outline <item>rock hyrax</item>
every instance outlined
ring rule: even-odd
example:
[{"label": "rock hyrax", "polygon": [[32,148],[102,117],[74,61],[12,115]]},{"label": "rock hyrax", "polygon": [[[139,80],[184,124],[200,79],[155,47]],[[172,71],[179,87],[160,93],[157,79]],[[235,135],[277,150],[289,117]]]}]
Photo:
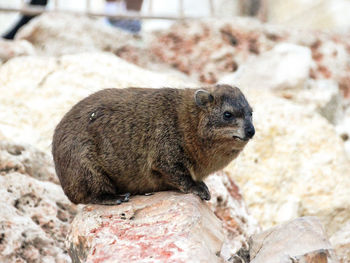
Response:
[{"label": "rock hyrax", "polygon": [[196,193],[201,199],[210,200],[210,193],[206,185],[202,180],[211,173],[223,168],[238,155],[255,132],[252,122],[252,110],[243,94],[238,88],[225,85],[219,85],[201,89],[178,89],[168,88],[156,89],[144,88],[106,89],[92,94],[75,105],[63,118],[54,131],[52,150],[56,171],[65,193],[73,203],[117,204],[124,193],[139,194],[167,190],[179,190],[185,193]]}]

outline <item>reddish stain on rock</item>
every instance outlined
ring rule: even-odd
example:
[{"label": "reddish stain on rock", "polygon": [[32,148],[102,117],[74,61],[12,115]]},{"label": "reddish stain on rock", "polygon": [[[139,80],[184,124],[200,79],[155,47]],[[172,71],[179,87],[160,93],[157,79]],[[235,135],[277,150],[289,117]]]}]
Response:
[{"label": "reddish stain on rock", "polygon": [[319,65],[317,68],[318,71],[322,74],[324,78],[328,79],[332,77],[332,74],[330,70],[326,67],[322,65]]},{"label": "reddish stain on rock", "polygon": [[[339,82],[339,88],[343,95],[346,99],[350,99],[350,74],[349,76],[345,76],[340,79]],[[350,70],[349,71],[350,73]]]},{"label": "reddish stain on rock", "polygon": [[230,183],[231,184],[227,186],[227,188],[231,196],[235,198],[236,200],[241,201],[242,201],[242,196],[240,192],[239,188],[235,183],[229,176],[228,179]]}]

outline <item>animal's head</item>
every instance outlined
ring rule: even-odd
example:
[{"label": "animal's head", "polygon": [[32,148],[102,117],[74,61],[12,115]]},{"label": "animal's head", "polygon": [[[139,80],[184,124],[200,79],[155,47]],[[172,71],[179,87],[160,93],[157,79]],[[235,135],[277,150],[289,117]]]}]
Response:
[{"label": "animal's head", "polygon": [[248,141],[254,136],[255,130],[252,121],[252,109],[241,91],[236,87],[232,87],[228,85],[217,85],[213,87],[197,90],[194,95],[195,104],[200,108],[199,121],[199,133],[202,138],[229,144],[231,145],[233,149],[242,149]]}]

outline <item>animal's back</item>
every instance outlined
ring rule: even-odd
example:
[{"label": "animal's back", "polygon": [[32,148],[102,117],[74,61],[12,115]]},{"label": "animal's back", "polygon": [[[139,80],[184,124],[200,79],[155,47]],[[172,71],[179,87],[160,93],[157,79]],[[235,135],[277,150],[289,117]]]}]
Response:
[{"label": "animal's back", "polygon": [[170,89],[146,89],[133,88],[129,89],[109,89],[100,91],[91,95],[74,106],[64,117],[55,130],[53,142],[53,153],[56,165],[57,174],[66,193],[79,185],[93,183],[93,175],[86,171],[90,169],[104,174],[120,189],[120,193],[128,192],[137,193],[161,190],[166,188],[158,177],[152,174],[152,161],[158,153],[158,148],[171,141],[171,136],[180,136],[177,130],[176,115],[177,117],[176,105],[178,101],[180,90]]}]

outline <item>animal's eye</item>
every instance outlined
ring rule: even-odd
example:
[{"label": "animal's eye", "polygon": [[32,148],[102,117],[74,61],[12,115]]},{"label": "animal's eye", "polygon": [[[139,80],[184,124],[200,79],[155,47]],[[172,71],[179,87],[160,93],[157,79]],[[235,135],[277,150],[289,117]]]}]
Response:
[{"label": "animal's eye", "polygon": [[227,120],[231,120],[233,118],[233,114],[231,112],[225,111],[223,115],[224,119]]}]

